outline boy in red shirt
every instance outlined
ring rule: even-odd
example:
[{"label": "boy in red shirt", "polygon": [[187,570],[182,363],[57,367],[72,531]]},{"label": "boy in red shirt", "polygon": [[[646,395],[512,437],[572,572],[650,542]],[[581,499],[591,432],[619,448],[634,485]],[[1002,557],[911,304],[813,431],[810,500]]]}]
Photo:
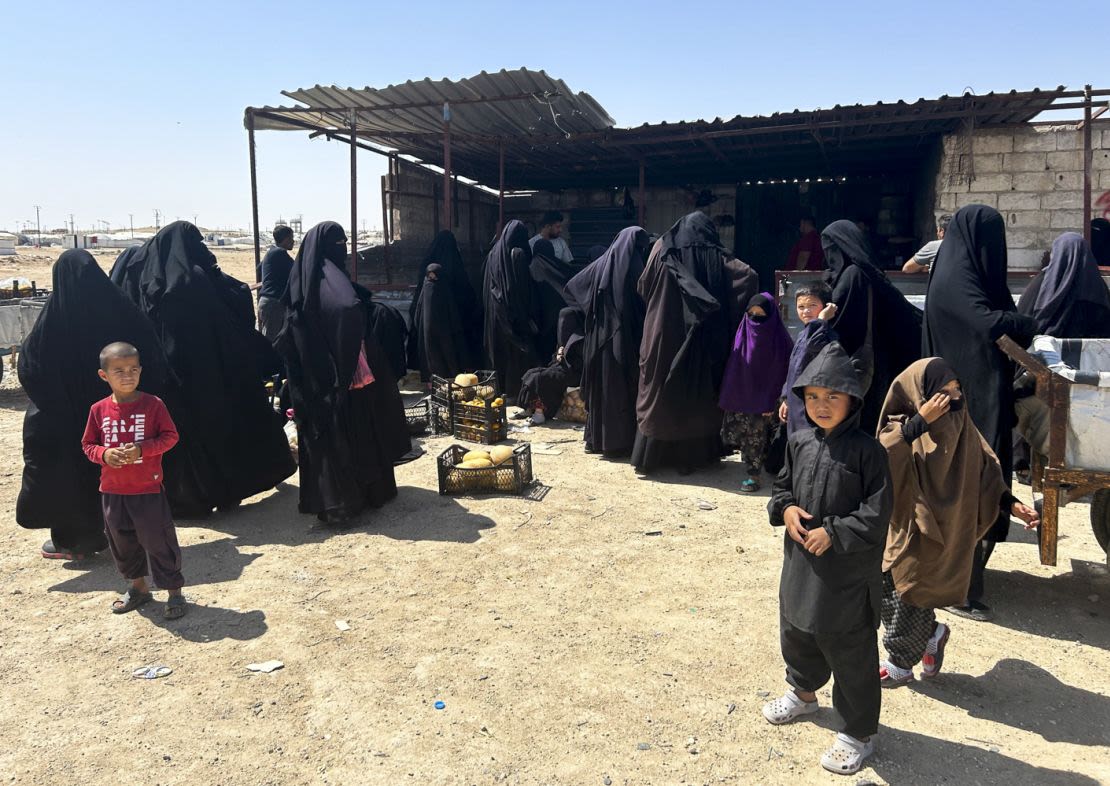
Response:
[{"label": "boy in red shirt", "polygon": [[141,368],[138,350],[130,344],[117,341],[101,350],[99,376],[109,384],[112,395],[92,405],[82,442],[84,452],[91,462],[102,465],[100,487],[108,544],[118,570],[132,584],[128,591],[112,604],[112,612],[119,614],[131,611],[154,599],[145,578],[148,560],[152,575],[158,587],[168,590],[169,597],[163,613],[166,618],[175,619],[185,615],[186,605],[182,592],[181,553],[168,503],[162,484],[161,456],[179,441],[177,430],[163,402],[158,398],[138,390]]}]

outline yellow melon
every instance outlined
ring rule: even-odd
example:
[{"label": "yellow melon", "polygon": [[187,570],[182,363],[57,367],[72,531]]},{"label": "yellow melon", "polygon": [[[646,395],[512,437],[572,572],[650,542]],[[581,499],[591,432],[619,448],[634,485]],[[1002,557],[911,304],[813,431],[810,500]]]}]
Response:
[{"label": "yellow melon", "polygon": [[466,453],[463,457],[462,461],[463,463],[477,460],[492,461],[491,453],[480,450],[473,450]]},{"label": "yellow melon", "polygon": [[513,455],[513,449],[508,446],[494,446],[489,453],[490,459],[494,465],[499,465],[511,459]]}]

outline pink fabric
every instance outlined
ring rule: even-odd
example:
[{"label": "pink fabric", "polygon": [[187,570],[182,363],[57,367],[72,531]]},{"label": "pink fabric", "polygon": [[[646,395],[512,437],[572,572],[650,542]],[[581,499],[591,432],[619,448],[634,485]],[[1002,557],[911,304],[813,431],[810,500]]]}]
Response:
[{"label": "pink fabric", "polygon": [[364,343],[360,348],[358,360],[352,382],[349,389],[354,390],[360,389],[373,383],[375,378],[368,364],[365,349]]}]

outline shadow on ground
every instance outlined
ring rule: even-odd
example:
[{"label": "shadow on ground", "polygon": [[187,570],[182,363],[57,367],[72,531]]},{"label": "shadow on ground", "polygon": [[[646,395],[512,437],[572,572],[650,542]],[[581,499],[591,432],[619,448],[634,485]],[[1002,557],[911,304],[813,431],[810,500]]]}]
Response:
[{"label": "shadow on ground", "polygon": [[[987,577],[988,602],[993,606],[995,613],[994,624],[1047,638],[1081,642],[1102,649],[1110,649],[1110,625],[1107,620],[1107,599],[1110,595],[1110,576],[1105,565],[1089,561],[1072,559],[1070,573],[1051,576],[1040,576],[1018,571],[1005,572],[988,570]],[[1036,553],[1030,552],[1030,560],[1037,560]],[[1091,596],[1099,596],[1097,601],[1090,601]]]},{"label": "shadow on ground", "polygon": [[965,710],[970,717],[986,719],[1038,735],[1048,742],[1061,742],[1089,746],[1110,746],[1110,697],[1062,683],[1048,671],[1027,661],[1012,658],[1002,660],[982,676],[953,673],[943,673],[933,680],[915,683],[915,689],[933,699]]}]

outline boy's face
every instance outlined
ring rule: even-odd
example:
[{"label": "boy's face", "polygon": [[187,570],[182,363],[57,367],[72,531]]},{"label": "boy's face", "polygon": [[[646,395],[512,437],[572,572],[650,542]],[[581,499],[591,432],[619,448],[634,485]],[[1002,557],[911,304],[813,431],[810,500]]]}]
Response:
[{"label": "boy's face", "polygon": [[803,324],[807,324],[816,319],[825,305],[820,299],[811,295],[802,295],[796,298],[796,307],[799,318]]},{"label": "boy's face", "polygon": [[837,391],[830,388],[815,386],[806,386],[804,393],[806,411],[810,419],[826,432],[830,432],[846,420],[851,411],[852,405],[851,397],[842,391]]},{"label": "boy's face", "polygon": [[139,356],[123,358],[114,358],[109,360],[106,368],[99,371],[99,376],[108,383],[114,394],[126,396],[135,392],[139,384],[141,373],[141,368]]}]

